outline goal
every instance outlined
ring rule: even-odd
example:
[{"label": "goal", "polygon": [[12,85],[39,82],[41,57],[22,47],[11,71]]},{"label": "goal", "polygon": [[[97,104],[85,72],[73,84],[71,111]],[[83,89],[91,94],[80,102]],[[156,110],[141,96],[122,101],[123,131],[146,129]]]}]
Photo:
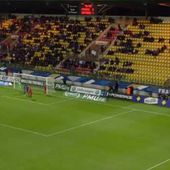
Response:
[{"label": "goal", "polygon": [[33,89],[34,91],[34,88],[36,92],[44,93],[44,86],[46,89],[46,94],[48,95],[52,94],[53,91],[54,93],[54,84],[55,80],[53,78],[49,77],[35,76],[36,75],[26,74],[14,73],[13,76],[13,85],[14,89],[22,88],[24,84],[25,85],[30,85]]}]

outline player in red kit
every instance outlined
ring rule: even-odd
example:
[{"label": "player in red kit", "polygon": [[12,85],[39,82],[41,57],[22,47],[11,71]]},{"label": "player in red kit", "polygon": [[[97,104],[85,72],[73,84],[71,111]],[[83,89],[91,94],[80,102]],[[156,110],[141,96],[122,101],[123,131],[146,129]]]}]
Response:
[{"label": "player in red kit", "polygon": [[44,93],[46,96],[47,92],[47,87],[45,83],[44,84]]},{"label": "player in red kit", "polygon": [[28,96],[31,97],[32,97],[32,93],[33,95],[32,90],[31,86],[29,86],[28,91]]}]

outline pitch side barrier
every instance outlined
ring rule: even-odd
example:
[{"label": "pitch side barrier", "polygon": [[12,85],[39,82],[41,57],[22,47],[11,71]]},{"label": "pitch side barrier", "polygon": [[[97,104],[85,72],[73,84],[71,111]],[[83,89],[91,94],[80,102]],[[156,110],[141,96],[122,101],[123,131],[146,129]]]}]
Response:
[{"label": "pitch side barrier", "polygon": [[[155,91],[156,97],[149,97],[148,96],[134,94],[133,96],[128,95],[120,93],[116,93],[106,90],[97,89],[97,88],[88,87],[73,85],[68,84],[60,83],[54,81],[50,81],[44,78],[28,75],[20,75],[19,80],[20,83],[24,83],[42,86],[44,85],[44,81],[50,87],[55,89],[56,90],[61,90],[66,92],[65,95],[82,99],[86,99],[95,101],[99,101],[103,102],[105,101],[109,98],[117,98],[121,99],[130,100],[134,102],[143,103],[151,105],[156,105],[170,108],[170,89],[166,89],[158,88],[156,93]],[[11,86],[16,83],[18,82],[18,77],[2,75],[0,75],[0,86]],[[161,97],[157,97],[157,96],[162,95]],[[167,97],[162,97],[162,96],[166,96]]]},{"label": "pitch side barrier", "polygon": [[74,97],[74,98],[90,100],[101,102],[105,102],[107,99],[107,93],[106,91],[93,88],[89,88],[81,86],[69,85],[65,84],[55,83],[54,88],[55,86],[55,90],[60,90],[65,91],[65,96],[70,97]]},{"label": "pitch side barrier", "polygon": [[132,99],[133,102],[135,102],[147,104],[152,105],[156,105],[164,107],[166,107],[170,108],[170,99],[168,98],[160,98],[162,97],[158,98],[151,97],[141,96],[133,96]]},{"label": "pitch side barrier", "polygon": [[99,96],[103,96],[113,98],[118,98],[123,99],[132,100],[132,96],[127,95],[123,94],[115,93],[105,90],[102,90],[94,88],[89,88],[81,86],[70,85],[59,83],[55,83],[55,90],[69,91],[72,92],[81,93],[95,95]]},{"label": "pitch side barrier", "polygon": [[[55,83],[55,90],[61,90],[65,91],[65,96],[68,96],[83,99],[87,99],[97,101],[102,101],[102,102],[106,101],[107,98],[117,98],[121,99],[130,100],[134,102],[142,103],[152,105],[156,105],[170,108],[170,99],[167,98],[167,99],[155,97],[151,97],[138,95],[130,95],[122,94],[111,92],[105,90],[101,90],[93,88],[89,88],[80,86],[71,85]],[[161,92],[166,92],[167,95],[168,90],[162,90],[162,89],[158,91]]]},{"label": "pitch side barrier", "polygon": [[92,88],[80,86],[70,85],[59,83],[55,83],[55,90],[60,90],[65,91],[65,95],[68,96],[78,98],[84,99],[88,99],[96,101],[106,101],[106,99],[111,98],[117,98],[121,99],[132,100],[132,96],[127,96],[129,95],[115,93],[105,90],[98,89],[96,88]]},{"label": "pitch side barrier", "polygon": [[106,97],[107,95],[107,91],[94,88],[90,88],[81,86],[69,85],[65,84],[55,83],[55,90],[69,91],[70,92],[83,94],[87,94],[97,96],[101,96]]},{"label": "pitch side barrier", "polygon": [[12,86],[12,84],[14,81],[13,77],[12,76],[0,75],[0,86]]}]

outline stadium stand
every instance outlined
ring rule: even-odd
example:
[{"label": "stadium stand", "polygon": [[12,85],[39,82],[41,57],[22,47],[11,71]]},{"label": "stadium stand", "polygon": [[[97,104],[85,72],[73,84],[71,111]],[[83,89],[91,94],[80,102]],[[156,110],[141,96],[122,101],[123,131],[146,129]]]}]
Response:
[{"label": "stadium stand", "polygon": [[19,38],[17,43],[11,51],[11,63],[19,63],[29,65],[44,67],[50,67],[48,68],[54,67],[58,64],[65,58],[69,56],[76,55],[80,54],[83,49],[86,48],[89,43],[98,36],[100,32],[104,30],[109,24],[106,20],[97,21],[96,19],[89,19],[85,18],[79,19],[74,19],[66,17],[39,17],[41,18],[33,17],[35,18],[29,17],[25,17],[23,20],[23,24],[19,33]]},{"label": "stadium stand", "polygon": [[170,71],[169,67],[170,49],[170,23],[168,19],[164,21],[156,19],[151,18],[150,20],[134,19],[132,23],[127,26],[117,37],[112,47],[110,47],[109,52],[104,57],[105,61],[101,64],[100,68],[99,73],[105,76],[107,75],[110,77],[118,75],[123,79],[127,81],[149,84],[163,85],[165,81],[169,78]]},{"label": "stadium stand", "polygon": [[[113,19],[105,17],[106,18],[92,17],[80,17],[76,18],[72,17],[54,16],[27,16],[23,17],[19,17],[14,17],[7,20],[1,19],[0,25],[1,31],[1,40],[7,39],[7,37],[14,34],[18,37],[13,41],[8,41],[10,48],[6,54],[1,55],[1,60],[9,62],[13,64],[18,64],[35,67],[35,69],[44,71],[57,70],[61,72],[70,72],[80,74],[96,74],[102,78],[119,79],[124,81],[148,84],[163,85],[168,81],[170,72],[169,64],[170,52],[170,21],[167,19],[152,18],[148,19],[138,18],[130,18],[127,23],[120,23],[117,18]],[[100,42],[108,44],[106,45],[96,45],[97,40]],[[93,51],[97,53],[93,59]],[[86,54],[82,57],[80,54]]]}]

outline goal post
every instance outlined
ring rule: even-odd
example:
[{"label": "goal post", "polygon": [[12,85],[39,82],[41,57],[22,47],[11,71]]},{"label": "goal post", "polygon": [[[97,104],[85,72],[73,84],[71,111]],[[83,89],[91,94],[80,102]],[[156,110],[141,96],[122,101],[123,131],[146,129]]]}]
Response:
[{"label": "goal post", "polygon": [[47,95],[51,94],[52,91],[54,91],[54,84],[55,80],[51,77],[47,77],[37,76],[29,74],[14,73],[13,76],[13,88],[16,89],[18,87],[23,87],[21,86],[25,84],[33,87],[34,90],[34,88],[44,92],[46,88],[46,93]]}]

